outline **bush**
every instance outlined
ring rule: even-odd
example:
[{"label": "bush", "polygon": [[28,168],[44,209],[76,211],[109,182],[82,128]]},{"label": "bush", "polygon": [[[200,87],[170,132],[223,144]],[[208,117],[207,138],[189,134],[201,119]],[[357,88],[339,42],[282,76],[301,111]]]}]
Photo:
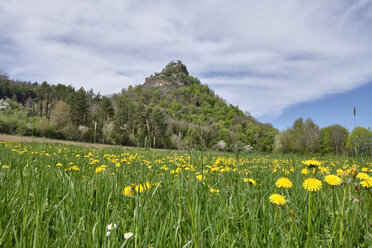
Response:
[{"label": "bush", "polygon": [[347,147],[350,153],[352,153],[369,156],[372,155],[372,134],[371,130],[361,127],[356,127],[352,132],[348,138],[347,141]]},{"label": "bush", "polygon": [[44,119],[39,119],[39,121],[34,124],[34,134],[37,136],[42,136],[50,138],[59,138],[60,135],[57,134],[55,126],[54,126]]}]

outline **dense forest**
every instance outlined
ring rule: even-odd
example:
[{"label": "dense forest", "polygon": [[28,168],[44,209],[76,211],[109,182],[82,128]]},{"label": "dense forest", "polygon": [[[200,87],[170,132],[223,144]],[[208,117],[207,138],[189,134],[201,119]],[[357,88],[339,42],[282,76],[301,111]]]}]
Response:
[{"label": "dense forest", "polygon": [[224,100],[216,95],[208,86],[202,84],[197,78],[190,76],[185,65],[179,61],[169,63],[164,70],[147,78],[144,84],[130,86],[119,94],[104,96],[81,88],[77,90],[73,87],[62,84],[51,85],[46,82],[39,83],[16,82],[3,75],[0,79],[0,99],[8,99],[1,102],[0,132],[56,138],[144,147],[178,149],[195,149],[199,150],[210,149],[230,150],[236,142],[248,145],[259,151],[272,151],[274,140],[278,131],[269,124],[263,124],[255,120],[252,116],[245,114],[236,106],[229,104]]},{"label": "dense forest", "polygon": [[241,147],[241,149],[269,152],[326,153],[331,152],[341,154],[350,153],[371,154],[372,134],[371,130],[360,127],[356,128],[350,135],[347,129],[339,125],[335,125],[320,129],[310,118],[305,121],[300,117],[291,127],[281,133],[270,124],[262,124],[247,113],[243,113],[239,108],[228,103],[213,92],[207,85],[203,85],[197,78],[190,76],[185,65],[179,61],[169,63],[160,73],[156,73],[147,78],[143,84],[123,89],[121,93],[105,96],[81,88],[77,90],[70,85],[58,84],[20,82],[9,79],[6,75],[0,75],[0,132],[15,134],[41,136],[54,138],[152,148],[185,149],[203,150],[208,149],[230,151]]}]

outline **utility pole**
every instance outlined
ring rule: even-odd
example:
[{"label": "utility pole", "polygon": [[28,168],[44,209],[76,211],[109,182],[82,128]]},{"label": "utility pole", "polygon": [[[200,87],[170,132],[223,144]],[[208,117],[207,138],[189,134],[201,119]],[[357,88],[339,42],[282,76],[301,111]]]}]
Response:
[{"label": "utility pole", "polygon": [[94,124],[94,143],[96,143],[96,133],[97,125],[97,121],[95,121]]}]

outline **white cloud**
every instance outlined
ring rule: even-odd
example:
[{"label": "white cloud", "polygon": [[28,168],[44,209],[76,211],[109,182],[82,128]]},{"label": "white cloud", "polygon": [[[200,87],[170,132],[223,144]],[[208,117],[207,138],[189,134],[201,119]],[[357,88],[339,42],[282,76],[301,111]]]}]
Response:
[{"label": "white cloud", "polygon": [[154,72],[159,71],[171,60],[182,60],[188,67],[191,74],[196,76],[213,88],[223,98],[258,117],[271,115],[276,117],[286,108],[294,104],[322,97],[326,94],[345,91],[361,85],[372,79],[372,32],[370,28],[372,21],[372,5],[370,1],[314,1],[308,2],[291,0],[283,1],[183,1],[121,1],[117,0],[103,1],[45,1],[41,0],[29,1],[14,0],[0,2],[0,67],[8,72],[11,77],[25,80],[72,84],[77,87],[91,88],[104,94],[116,93],[131,84],[143,83],[145,78]]}]

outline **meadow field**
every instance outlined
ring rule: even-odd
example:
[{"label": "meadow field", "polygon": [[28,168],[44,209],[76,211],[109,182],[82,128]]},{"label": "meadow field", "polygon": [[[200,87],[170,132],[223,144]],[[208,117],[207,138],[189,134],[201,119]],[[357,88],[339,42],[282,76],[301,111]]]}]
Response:
[{"label": "meadow field", "polygon": [[241,154],[237,162],[235,154],[223,153],[161,151],[146,151],[142,149],[98,148],[56,144],[0,141],[0,247],[298,247],[370,247],[372,243],[372,157],[318,157],[294,155],[256,154]]}]

